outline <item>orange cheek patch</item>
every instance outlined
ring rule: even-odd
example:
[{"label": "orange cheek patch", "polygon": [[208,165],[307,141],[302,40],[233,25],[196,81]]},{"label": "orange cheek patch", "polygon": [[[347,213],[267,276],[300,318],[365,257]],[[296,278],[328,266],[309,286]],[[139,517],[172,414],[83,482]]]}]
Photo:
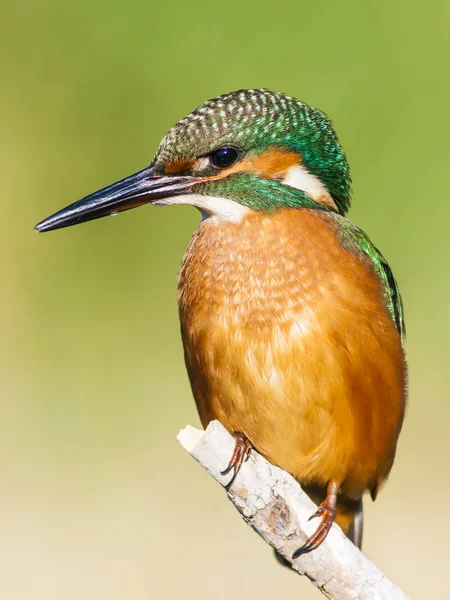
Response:
[{"label": "orange cheek patch", "polygon": [[292,167],[298,165],[302,162],[301,156],[296,153],[279,150],[269,150],[255,157],[250,162],[248,171],[249,170],[259,173],[270,179],[276,179],[283,175]]},{"label": "orange cheek patch", "polygon": [[165,166],[164,170],[165,174],[177,174],[181,173],[188,172],[192,169],[195,163],[195,159],[173,159]]},{"label": "orange cheek patch", "polygon": [[218,180],[226,177],[231,174],[237,173],[248,172],[256,173],[268,179],[279,179],[292,167],[301,164],[303,158],[296,153],[276,149],[272,149],[255,156],[246,158],[229,168],[223,170],[217,175],[207,178],[209,180]]}]

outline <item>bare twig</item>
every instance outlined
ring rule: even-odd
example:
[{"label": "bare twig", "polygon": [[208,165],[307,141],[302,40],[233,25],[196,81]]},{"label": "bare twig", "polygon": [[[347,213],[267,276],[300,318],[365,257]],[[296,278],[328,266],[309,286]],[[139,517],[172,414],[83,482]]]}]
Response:
[{"label": "bare twig", "polygon": [[[260,536],[283,556],[299,574],[306,575],[317,588],[328,598],[336,600],[407,600],[407,596],[394,584],[346,538],[338,526],[334,524],[324,543],[317,549],[292,562],[292,554],[316,528],[316,522],[307,522],[316,507],[291,475],[267,462],[262,456],[252,450],[249,460],[244,464],[228,492],[228,496],[246,521]],[[219,474],[228,463],[234,447],[234,439],[218,421],[213,421],[204,432],[188,426],[180,432],[178,439],[181,444],[221,485],[226,486],[230,479]]]}]

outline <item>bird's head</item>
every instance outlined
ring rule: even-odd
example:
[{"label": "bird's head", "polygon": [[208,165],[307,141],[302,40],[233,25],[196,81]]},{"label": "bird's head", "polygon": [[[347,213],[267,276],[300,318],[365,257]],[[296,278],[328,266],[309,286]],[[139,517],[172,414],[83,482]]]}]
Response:
[{"label": "bird's head", "polygon": [[37,231],[57,229],[123,211],[146,203],[161,204],[190,204],[200,209],[204,215],[232,221],[239,220],[244,212],[252,209],[272,211],[284,206],[322,206],[345,215],[349,207],[351,181],[346,157],[329,120],[322,112],[286,95],[260,89],[236,91],[207,101],[172,127],[162,141],[150,166],[59,211],[36,226]]}]

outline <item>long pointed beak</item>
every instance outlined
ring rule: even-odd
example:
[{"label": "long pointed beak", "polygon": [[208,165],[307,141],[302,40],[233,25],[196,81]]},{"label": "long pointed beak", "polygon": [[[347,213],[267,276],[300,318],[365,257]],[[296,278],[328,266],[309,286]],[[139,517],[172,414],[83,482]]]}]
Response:
[{"label": "long pointed beak", "polygon": [[39,223],[34,227],[37,232],[49,231],[74,225],[120,212],[162,199],[182,194],[188,193],[193,185],[197,182],[196,178],[185,176],[174,176],[170,177],[154,175],[153,164],[149,167],[67,206]]}]

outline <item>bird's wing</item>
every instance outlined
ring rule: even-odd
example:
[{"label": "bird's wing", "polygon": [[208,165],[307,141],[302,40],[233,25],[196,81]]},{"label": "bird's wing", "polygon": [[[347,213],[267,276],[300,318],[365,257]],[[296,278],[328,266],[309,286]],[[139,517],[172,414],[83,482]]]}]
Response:
[{"label": "bird's wing", "polygon": [[404,320],[404,313],[402,300],[397,282],[388,263],[381,253],[374,245],[366,234],[348,219],[336,214],[332,216],[339,222],[339,229],[342,233],[342,240],[345,245],[358,253],[362,252],[368,256],[372,263],[377,274],[382,282],[385,294],[386,305],[395,323],[403,343],[405,340],[406,332]]}]

